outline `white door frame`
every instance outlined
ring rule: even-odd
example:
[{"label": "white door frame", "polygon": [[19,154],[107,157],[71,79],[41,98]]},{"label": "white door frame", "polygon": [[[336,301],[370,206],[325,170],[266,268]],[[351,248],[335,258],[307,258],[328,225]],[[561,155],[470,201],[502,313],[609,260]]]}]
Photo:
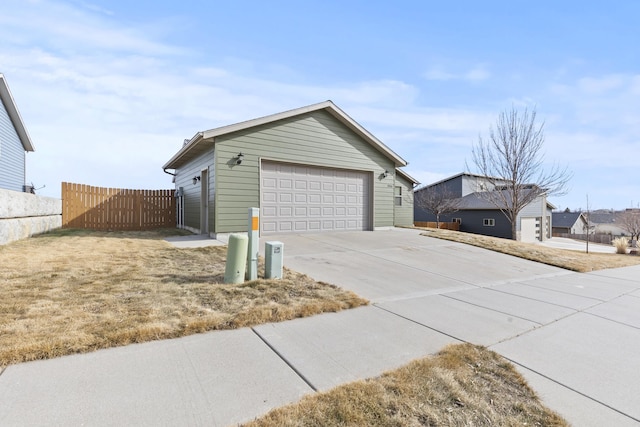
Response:
[{"label": "white door frame", "polygon": [[208,168],[206,168],[201,170],[200,179],[201,186],[200,199],[200,234],[209,234],[209,199],[208,195],[209,191],[209,187]]}]

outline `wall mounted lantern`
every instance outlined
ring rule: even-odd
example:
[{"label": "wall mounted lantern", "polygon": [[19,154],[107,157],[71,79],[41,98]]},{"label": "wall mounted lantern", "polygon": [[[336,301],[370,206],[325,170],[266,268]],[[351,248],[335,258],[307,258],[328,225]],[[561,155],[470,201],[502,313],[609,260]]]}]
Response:
[{"label": "wall mounted lantern", "polygon": [[201,179],[201,177],[199,176],[194,176],[192,182],[193,180],[193,184],[196,185]]},{"label": "wall mounted lantern", "polygon": [[236,157],[236,164],[239,165],[241,164],[244,159],[244,156],[242,152],[240,152]]}]

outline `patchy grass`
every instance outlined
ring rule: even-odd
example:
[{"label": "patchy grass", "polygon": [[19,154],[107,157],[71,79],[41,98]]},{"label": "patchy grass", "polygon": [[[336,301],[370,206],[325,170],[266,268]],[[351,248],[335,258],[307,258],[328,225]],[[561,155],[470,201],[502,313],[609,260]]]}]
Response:
[{"label": "patchy grass", "polygon": [[598,270],[636,265],[640,265],[640,257],[616,254],[588,253],[547,247],[531,243],[525,243],[511,240],[468,233],[437,229],[424,229],[424,236],[433,237],[468,244],[530,260],[578,272],[588,272]]},{"label": "patchy grass", "polygon": [[384,374],[380,377],[337,387],[325,393],[307,396],[298,403],[273,410],[265,416],[245,425],[249,427],[293,426],[498,426],[568,426],[567,422],[554,412],[545,407],[511,364],[499,355],[482,347],[466,344],[459,344],[446,347],[435,356],[412,362],[406,366]]},{"label": "patchy grass", "polygon": [[236,328],[342,310],[368,303],[354,294],[287,269],[282,280],[259,279],[239,285],[222,285],[225,269],[226,247],[209,247],[193,249],[181,249],[173,247],[162,239],[167,235],[176,234],[175,230],[144,232],[97,232],[74,230],[61,230],[49,234],[0,246],[2,265],[0,272],[0,368],[9,364],[42,359],[153,340],[177,337],[211,330]]}]

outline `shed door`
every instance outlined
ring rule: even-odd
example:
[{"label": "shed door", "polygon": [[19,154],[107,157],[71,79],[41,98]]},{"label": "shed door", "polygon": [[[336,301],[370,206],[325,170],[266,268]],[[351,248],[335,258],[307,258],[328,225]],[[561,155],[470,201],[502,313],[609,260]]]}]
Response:
[{"label": "shed door", "polygon": [[261,168],[261,233],[297,233],[331,231],[364,230],[370,229],[370,173],[364,172],[267,162],[263,162]]}]

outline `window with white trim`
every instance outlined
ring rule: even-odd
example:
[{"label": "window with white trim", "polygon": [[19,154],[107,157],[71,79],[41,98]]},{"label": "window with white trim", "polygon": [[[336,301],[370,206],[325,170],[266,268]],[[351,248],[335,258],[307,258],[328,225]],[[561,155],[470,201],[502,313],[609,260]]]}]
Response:
[{"label": "window with white trim", "polygon": [[483,225],[486,226],[495,226],[495,219],[493,218],[486,218],[484,219],[483,220]]},{"label": "window with white trim", "polygon": [[402,206],[402,187],[400,186],[395,186],[394,191],[394,205],[397,206]]},{"label": "window with white trim", "polygon": [[461,218],[452,218],[452,222],[454,223],[461,224]]}]

